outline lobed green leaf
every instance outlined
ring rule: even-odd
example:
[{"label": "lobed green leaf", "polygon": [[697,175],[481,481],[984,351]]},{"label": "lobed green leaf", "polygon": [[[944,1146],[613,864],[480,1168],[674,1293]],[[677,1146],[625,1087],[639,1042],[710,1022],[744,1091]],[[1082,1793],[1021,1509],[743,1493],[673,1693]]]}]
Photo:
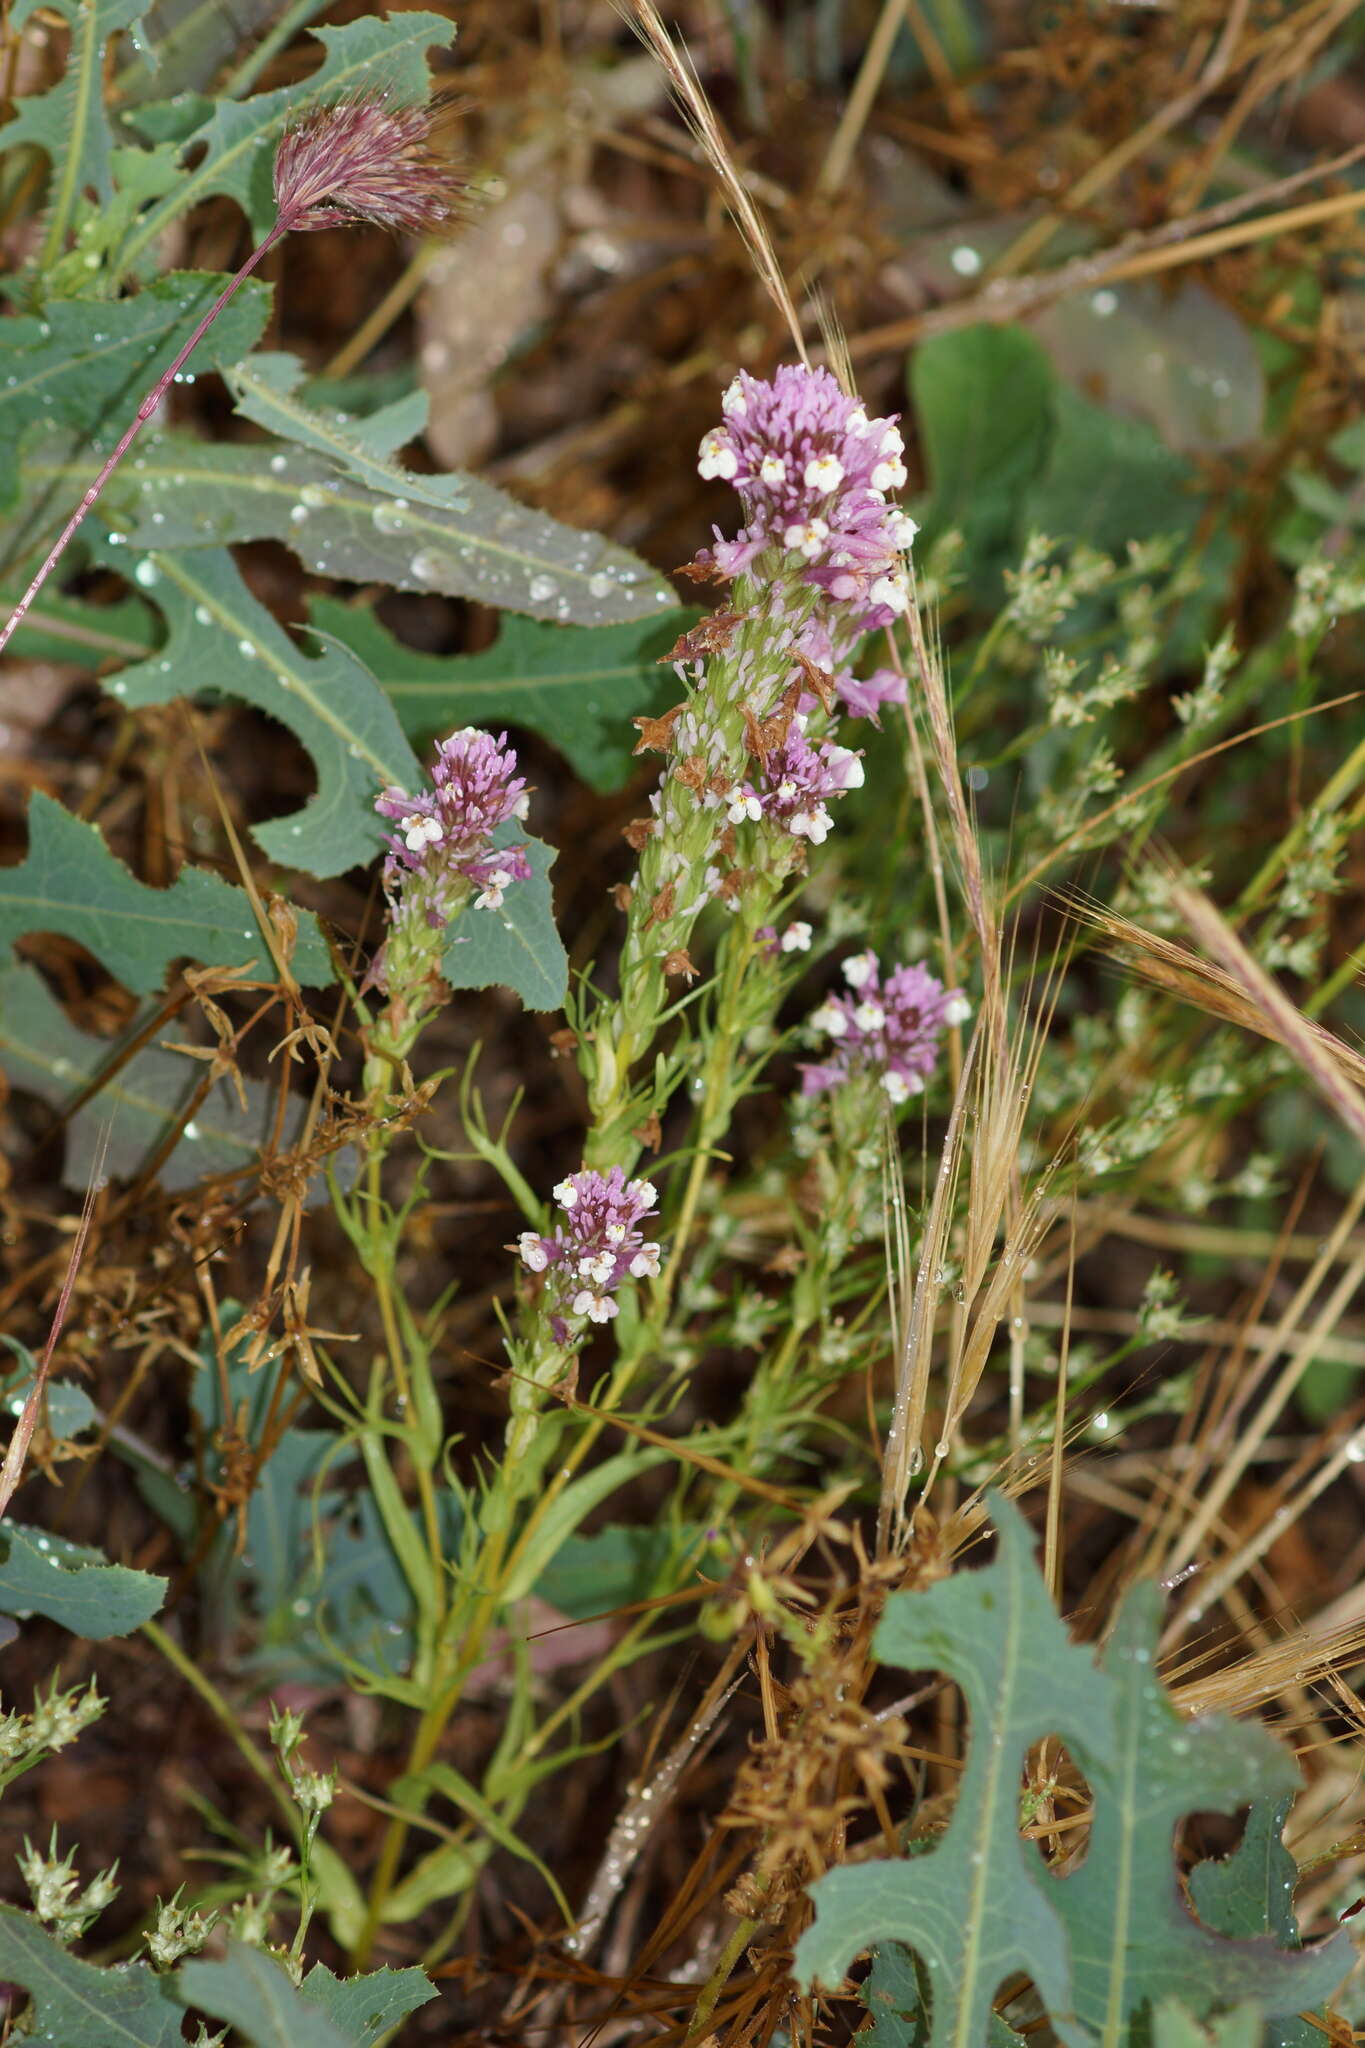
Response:
[{"label": "lobed green leaf", "polygon": [[[0,945],[34,932],[58,932],[86,946],[115,977],[136,993],[148,994],[160,987],[171,964],[185,959],[273,974],[271,955],[245,892],[200,869],[184,868],[170,886],[161,890],[139,882],[109,850],[95,826],[78,819],[40,791],[34,791],[28,812],[29,846],[24,861],[0,870]],[[298,914],[298,941],[291,964],[298,981],[310,987],[326,987],[333,978],[329,954],[315,918],[303,911]]]},{"label": "lobed green leaf", "polygon": [[418,744],[469,723],[497,729],[505,724],[536,732],[556,746],[586,783],[604,793],[622,787],[634,770],[631,721],[636,715],[657,715],[680,690],[666,658],[677,638],[701,616],[695,609],[677,609],[652,619],[590,628],[564,627],[507,615],[492,646],[476,654],[433,656],[404,647],[369,611],[316,597],[309,606],[312,625],[350,647],[376,677],[392,703],[406,734]]}]

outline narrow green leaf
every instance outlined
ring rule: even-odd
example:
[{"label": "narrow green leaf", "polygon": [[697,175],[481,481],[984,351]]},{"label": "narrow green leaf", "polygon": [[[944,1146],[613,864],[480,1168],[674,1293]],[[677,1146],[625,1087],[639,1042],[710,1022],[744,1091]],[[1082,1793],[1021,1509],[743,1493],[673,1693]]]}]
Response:
[{"label": "narrow green leaf", "polygon": [[183,2010],[175,2001],[170,1983],[141,1961],[115,1968],[100,1968],[73,1957],[30,1915],[10,1905],[0,1905],[0,1976],[23,1987],[33,2000],[32,2037],[60,2044],[60,2048],[183,2048]]},{"label": "narrow green leaf", "polygon": [[623,786],[635,768],[633,717],[657,715],[681,690],[666,658],[676,639],[702,615],[694,609],[676,609],[655,619],[591,628],[564,627],[507,615],[493,646],[474,655],[432,656],[405,647],[368,610],[317,597],[309,604],[312,625],[350,647],[384,687],[407,734],[417,745],[469,723],[496,730],[506,724],[536,732],[556,746],[590,787],[606,792]]},{"label": "narrow green leaf", "polygon": [[231,1940],[226,1960],[213,1962],[196,1959],[181,1965],[175,1985],[185,2004],[231,2024],[252,2048],[353,2048],[353,2042],[319,2005],[294,1986],[281,1965],[265,1952]]},{"label": "narrow green leaf", "polygon": [[[33,1093],[60,1113],[107,1071],[110,1076],[65,1125],[64,1185],[85,1189],[102,1154],[107,1172],[131,1179],[157,1151],[202,1079],[200,1063],[150,1043],[117,1067],[121,1040],[96,1039],[74,1027],[36,970],[24,963],[0,968],[0,1060],[14,1087]],[[207,1177],[252,1168],[275,1133],[279,1089],[245,1079],[246,1110],[227,1081],[213,1088],[158,1171],[161,1185],[176,1191]],[[282,1144],[292,1144],[307,1109],[304,1101],[292,1101],[283,1121]],[[326,1193],[321,1174],[311,1188],[316,1198]]]},{"label": "narrow green leaf", "polygon": [[572,1926],[574,1917],[556,1879],[542,1859],[521,1839],[495,1808],[453,1765],[440,1760],[425,1767],[421,1772],[398,1780],[390,1790],[395,1802],[419,1808],[433,1792],[446,1798],[480,1827],[499,1846],[532,1866],[545,1884],[568,1926]]},{"label": "narrow green leaf", "polygon": [[80,1636],[97,1640],[128,1634],[156,1613],[165,1602],[167,1579],[108,1562],[98,1550],[79,1546],[7,1518],[0,1525],[0,1612],[18,1615],[38,1613]]},{"label": "narrow green leaf", "polygon": [[329,642],[320,655],[307,656],[248,591],[229,553],[213,549],[149,555],[130,567],[137,584],[160,606],[168,625],[168,641],[156,656],[109,679],[105,686],[120,702],[133,706],[167,702],[200,683],[213,696],[234,697],[263,710],[289,728],[314,759],[318,790],[300,811],[253,827],[253,836],[274,860],[318,876],[329,876],[365,862],[384,844],[384,827],[374,808],[375,795],[389,783],[415,791],[422,774],[388,699],[360,660],[342,646]]},{"label": "narrow green leaf", "polygon": [[[215,103],[212,114],[184,140],[185,154],[198,150],[202,160],[162,202],[150,210],[123,252],[130,266],[144,249],[154,248],[169,223],[213,194],[231,197],[242,206],[256,235],[263,234],[275,218],[272,178],[274,150],[284,118],[300,104],[300,87],[292,84],[239,102],[224,98]],[[314,31],[326,50],[323,62],[307,79],[306,92],[331,99],[386,87],[398,100],[421,99],[430,87],[426,51],[434,45],[448,46],[453,33],[450,21],[430,12],[367,14],[343,26]]]},{"label": "narrow green leaf", "polygon": [[441,970],[453,989],[477,989],[502,985],[514,991],[529,1010],[553,1010],[562,1006],[567,989],[568,961],[554,918],[552,895],[548,875],[556,855],[552,849],[518,829],[503,827],[494,836],[496,843],[525,843],[532,876],[508,888],[500,910],[468,908],[454,925]]},{"label": "narrow green leaf", "polygon": [[402,1969],[384,1968],[340,1981],[325,1965],[318,1964],[306,1975],[300,1988],[303,1996],[322,2009],[353,2048],[376,2048],[382,2038],[409,2014],[439,1995],[436,1988],[422,1970],[414,1967]]},{"label": "narrow green leaf", "polygon": [[533,1591],[568,1537],[577,1529],[587,1515],[613,1492],[663,1460],[667,1454],[660,1449],[621,1452],[566,1486],[539,1520],[533,1536],[519,1552],[519,1564],[502,1589],[506,1601],[510,1605]]},{"label": "narrow green leaf", "polygon": [[[245,893],[206,871],[186,867],[165,890],[143,885],[110,853],[96,827],[78,819],[40,791],[34,791],[29,807],[29,848],[23,862],[0,870],[0,945],[33,932],[58,932],[83,944],[134,993],[147,994],[160,987],[170,963],[184,959],[273,973],[270,954]],[[314,917],[299,912],[297,946],[291,966],[301,983],[319,988],[333,979],[329,955]]]},{"label": "narrow green leaf", "polygon": [[1220,1715],[1185,1721],[1176,1711],[1154,1671],[1161,1616],[1160,1589],[1147,1583],[1133,1588],[1123,1603],[1102,1662],[1116,1708],[1114,1744],[1099,1751],[1079,1730],[1074,1745],[1095,1799],[1086,1861],[1077,1873],[1050,1889],[1070,1933],[1076,2014],[1108,2048],[1127,2040],[1132,2017],[1156,1999],[1176,1999],[1200,2020],[1242,1998],[1254,1999],[1267,2018],[1295,2013],[1325,1999],[1351,1967],[1351,1949],[1346,1934],[1312,1951],[1286,1952],[1268,1936],[1235,1942],[1200,1925],[1185,1908],[1174,1882],[1172,1846],[1176,1824],[1192,1810],[1232,1814],[1251,1800],[1277,1800],[1292,1793],[1300,1777],[1292,1754],[1259,1725]]},{"label": "narrow green leaf", "polygon": [[[62,496],[42,500],[42,512],[63,517],[97,470],[100,457],[130,422],[147,389],[227,282],[220,274],[171,273],[131,298],[114,303],[69,300],[52,302],[43,316],[23,315],[0,322],[0,510],[16,505],[24,488],[18,462],[20,442],[30,429],[41,427],[48,456],[70,467],[53,471],[52,482]],[[271,295],[268,286],[250,279],[216,321],[202,345],[206,361],[231,360],[255,341],[267,317]]]},{"label": "narrow green leaf", "polygon": [[877,1861],[835,1869],[811,1887],[817,1919],[798,1944],[794,1968],[801,1986],[838,1984],[855,1956],[869,1947],[897,1940],[914,1949],[926,1964],[931,1997],[930,2048],[979,2048],[987,2036],[994,1997],[1016,1972],[1032,1979],[1055,2023],[1064,2028],[1073,2006],[1066,1937],[1036,1852],[1019,1834],[1018,1789],[1025,1756],[1035,1742],[1050,1734],[1070,1739],[1084,1730],[1100,1755],[1106,1754],[1113,1715],[1109,1686],[1086,1651],[1069,1643],[1032,1557],[1032,1535],[1017,1507],[995,1494],[990,1505],[1000,1542],[993,1564],[890,1599],[873,1643],[878,1658],[911,1671],[942,1671],[960,1683],[970,1714],[970,1743],[952,1820],[933,1851],[903,1862]]},{"label": "narrow green leaf", "polygon": [[[110,38],[142,16],[148,0],[47,0],[71,27],[68,63],[60,81],[48,91],[19,99],[13,118],[0,131],[0,147],[9,152],[23,144],[34,144],[48,155],[52,169],[40,262],[45,269],[61,254],[80,197],[88,188],[107,202],[113,191],[110,163],[112,143],[103,108],[104,56]],[[20,30],[36,10],[40,0],[18,0],[11,14],[11,31]]]}]

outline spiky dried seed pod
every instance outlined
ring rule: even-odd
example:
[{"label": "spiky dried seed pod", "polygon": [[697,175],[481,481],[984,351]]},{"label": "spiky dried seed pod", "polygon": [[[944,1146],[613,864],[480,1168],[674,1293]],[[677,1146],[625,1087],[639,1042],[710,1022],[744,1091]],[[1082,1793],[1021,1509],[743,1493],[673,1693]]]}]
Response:
[{"label": "spiky dried seed pod", "polygon": [[373,94],[309,108],[283,134],[274,161],[274,188],[281,222],[288,231],[310,231],[350,221],[368,221],[394,232],[430,234],[458,212],[461,187],[455,165],[432,147],[433,113],[430,103],[391,104],[385,94]]}]

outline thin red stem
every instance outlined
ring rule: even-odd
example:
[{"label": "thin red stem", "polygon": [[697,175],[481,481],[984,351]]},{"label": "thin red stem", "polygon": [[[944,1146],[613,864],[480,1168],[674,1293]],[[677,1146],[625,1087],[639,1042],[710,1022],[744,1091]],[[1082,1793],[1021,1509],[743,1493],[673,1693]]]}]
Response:
[{"label": "thin red stem", "polygon": [[196,325],[193,332],[146,395],[133,418],[62,531],[5,625],[0,630],[0,653],[14,634],[108,481],[148,419],[152,418],[171,384],[208,329],[280,237],[289,230],[293,218],[280,217]]}]

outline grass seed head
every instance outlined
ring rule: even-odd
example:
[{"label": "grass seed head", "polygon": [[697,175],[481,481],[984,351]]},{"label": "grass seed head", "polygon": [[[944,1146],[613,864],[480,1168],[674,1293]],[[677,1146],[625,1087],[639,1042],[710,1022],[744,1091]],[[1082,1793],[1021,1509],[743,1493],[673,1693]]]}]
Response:
[{"label": "grass seed head", "polygon": [[309,231],[352,221],[368,221],[395,232],[419,235],[436,231],[459,211],[462,187],[454,163],[432,146],[434,115],[430,103],[395,104],[383,92],[312,107],[286,129],[276,152],[273,184],[281,222],[291,231]]}]

